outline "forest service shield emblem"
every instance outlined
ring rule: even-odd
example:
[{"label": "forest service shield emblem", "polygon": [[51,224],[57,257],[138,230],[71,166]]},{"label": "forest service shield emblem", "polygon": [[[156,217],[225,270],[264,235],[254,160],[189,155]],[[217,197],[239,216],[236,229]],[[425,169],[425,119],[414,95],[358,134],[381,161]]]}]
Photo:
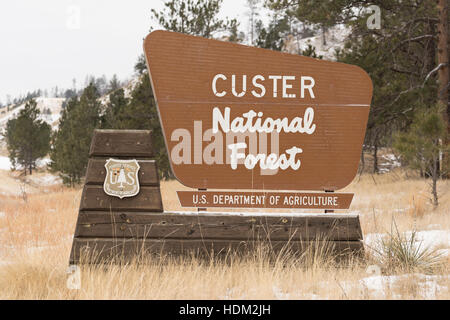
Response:
[{"label": "forest service shield emblem", "polygon": [[139,163],[135,160],[126,160],[108,159],[105,164],[106,171],[106,175],[104,183],[104,189],[105,193],[111,196],[119,197],[121,199],[127,197],[132,197],[138,194],[140,190],[138,176],[138,172],[140,168]]}]

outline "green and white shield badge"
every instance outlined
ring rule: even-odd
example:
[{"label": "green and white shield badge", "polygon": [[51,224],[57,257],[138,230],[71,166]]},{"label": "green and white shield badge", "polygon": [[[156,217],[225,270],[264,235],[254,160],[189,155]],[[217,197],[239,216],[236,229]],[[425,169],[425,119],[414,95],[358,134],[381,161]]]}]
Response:
[{"label": "green and white shield badge", "polygon": [[140,190],[138,176],[138,172],[140,168],[139,163],[135,160],[128,160],[108,159],[105,164],[106,171],[106,175],[104,183],[104,189],[105,193],[111,196],[119,197],[121,199],[127,197],[132,197],[138,194]]}]

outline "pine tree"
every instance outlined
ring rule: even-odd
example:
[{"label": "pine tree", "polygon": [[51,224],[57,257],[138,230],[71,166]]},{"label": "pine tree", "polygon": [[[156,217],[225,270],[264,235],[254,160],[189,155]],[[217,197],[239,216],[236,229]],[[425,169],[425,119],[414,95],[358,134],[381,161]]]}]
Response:
[{"label": "pine tree", "polygon": [[152,130],[152,141],[160,177],[166,179],[173,178],[168,157],[158,113],[149,77],[148,75],[144,75],[141,79],[141,81],[137,87],[132,91],[130,104],[126,114],[129,122],[129,127],[136,129],[147,129]]},{"label": "pine tree", "polygon": [[280,51],[284,48],[285,38],[288,34],[290,30],[288,22],[288,16],[284,16],[280,17],[277,15],[275,15],[267,28],[264,27],[262,21],[258,20],[255,24],[255,32],[257,37],[254,44],[258,47],[268,49]]},{"label": "pine tree", "polygon": [[79,173],[80,169],[77,166],[77,162],[72,162],[73,152],[76,148],[76,144],[71,133],[71,123],[75,110],[79,104],[78,97],[74,97],[66,102],[60,117],[58,129],[52,136],[52,150],[50,154],[51,160],[50,169],[55,172],[59,172],[61,177],[63,178],[63,182],[68,185],[73,186],[78,182],[81,175]]},{"label": "pine tree", "polygon": [[116,74],[115,73],[109,83],[108,87],[108,91],[110,92],[114,92],[114,91],[119,89],[121,85],[120,86],[120,81],[118,79]]},{"label": "pine tree", "polygon": [[379,50],[379,43],[373,37],[367,37],[357,41],[347,43],[346,47],[337,54],[337,60],[341,62],[357,65],[366,71],[370,76],[374,85],[374,89],[364,145],[366,149],[371,151],[374,161],[373,172],[378,173],[379,171],[377,159],[378,155],[378,149],[386,144],[395,130],[400,129],[405,130],[411,122],[411,118],[414,114],[412,110],[420,100],[415,96],[404,95],[399,99],[398,103],[392,104],[392,102],[397,96],[400,89],[404,84],[406,76],[393,71],[385,61],[383,50]]},{"label": "pine tree", "polygon": [[108,91],[108,82],[106,76],[107,75],[102,75],[102,77],[99,77],[95,79],[95,86],[99,95],[103,95],[107,93]]},{"label": "pine tree", "polygon": [[303,50],[301,50],[300,55],[306,56],[318,59],[323,59],[323,56],[316,53],[316,49],[310,44],[308,44],[307,48],[306,48]]},{"label": "pine tree", "polygon": [[5,135],[10,159],[14,170],[18,164],[22,166],[25,174],[29,172],[31,175],[37,159],[46,156],[50,149],[50,139],[51,129],[49,125],[43,121],[39,119],[40,113],[36,101],[32,99],[26,103],[24,107],[19,113],[17,117],[12,119],[7,122]]},{"label": "pine tree", "polygon": [[135,71],[138,75],[141,75],[146,74],[147,70],[147,67],[145,58],[144,54],[141,54],[138,58],[138,60],[135,65],[134,67]]},{"label": "pine tree", "polygon": [[249,19],[249,23],[250,45],[254,45],[255,27],[256,21],[256,17],[259,16],[258,10],[259,0],[246,0],[246,4],[249,10],[247,14],[248,14]]},{"label": "pine tree", "polygon": [[129,129],[126,123],[125,118],[126,108],[128,108],[129,103],[129,99],[125,95],[124,90],[121,88],[113,91],[109,96],[109,101],[106,106],[104,114],[102,118],[102,128],[109,129]]},{"label": "pine tree", "polygon": [[415,114],[414,120],[408,131],[397,133],[395,140],[394,146],[401,155],[404,161],[411,167],[427,173],[432,180],[431,191],[434,207],[438,206],[437,182],[439,178],[439,173],[438,160],[441,154],[449,151],[449,148],[439,142],[445,141],[448,137],[446,122],[442,116],[444,106],[439,104],[433,108],[425,107]]},{"label": "pine tree", "polygon": [[164,9],[160,12],[152,9],[153,19],[157,21],[161,27],[167,30],[209,38],[213,38],[218,32],[230,31],[239,24],[236,19],[222,19],[218,17],[223,0],[170,0],[164,3]]},{"label": "pine tree", "polygon": [[89,149],[94,129],[100,127],[100,109],[101,105],[98,99],[99,95],[96,87],[94,83],[90,83],[84,90],[80,98],[75,97],[69,100],[61,116],[58,130],[53,137],[53,148],[51,154],[51,169],[60,173],[64,183],[73,186],[80,182],[85,173],[88,161]]}]

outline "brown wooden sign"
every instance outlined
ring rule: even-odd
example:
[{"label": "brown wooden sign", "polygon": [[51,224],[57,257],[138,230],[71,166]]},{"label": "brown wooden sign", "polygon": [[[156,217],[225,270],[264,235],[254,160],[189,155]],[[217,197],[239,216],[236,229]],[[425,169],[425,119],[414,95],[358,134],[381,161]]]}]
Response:
[{"label": "brown wooden sign", "polygon": [[270,208],[309,209],[348,209],[353,198],[353,194],[347,193],[304,193],[270,192],[231,192],[223,191],[219,192],[199,191],[177,191],[178,196],[182,207],[198,207],[202,208],[215,207],[248,208]]},{"label": "brown wooden sign", "polygon": [[154,31],[145,39],[144,47],[160,118],[173,172],[180,182],[192,188],[209,189],[311,190],[335,190],[343,188],[352,181],[357,171],[372,97],[372,83],[366,72],[356,66],[305,57],[164,31]]}]

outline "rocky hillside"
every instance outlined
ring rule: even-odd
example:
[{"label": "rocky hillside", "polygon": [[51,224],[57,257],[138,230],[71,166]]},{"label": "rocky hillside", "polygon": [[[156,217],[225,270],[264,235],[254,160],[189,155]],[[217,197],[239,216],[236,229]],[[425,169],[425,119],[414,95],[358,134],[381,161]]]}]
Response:
[{"label": "rocky hillside", "polygon": [[[38,107],[41,112],[41,119],[48,123],[52,128],[52,130],[57,130],[60,116],[65,98],[57,98],[39,97],[35,98]],[[9,120],[17,116],[24,107],[25,103],[15,107],[8,111],[6,107],[0,109],[0,156],[7,156],[6,145],[3,136],[6,129],[6,125]],[[132,91],[138,82],[139,78],[133,78],[127,85],[123,87],[126,96],[130,96]],[[103,96],[99,99],[104,106],[109,102],[109,94]]]},{"label": "rocky hillside", "polygon": [[289,36],[285,43],[284,51],[293,54],[299,54],[303,50],[307,49],[309,44],[310,45],[315,48],[317,55],[323,56],[323,59],[332,61],[335,60],[335,53],[336,49],[342,48],[344,43],[346,39],[349,35],[351,30],[342,25],[337,25],[327,30],[324,35],[321,31],[315,36],[300,39],[293,36]]}]

